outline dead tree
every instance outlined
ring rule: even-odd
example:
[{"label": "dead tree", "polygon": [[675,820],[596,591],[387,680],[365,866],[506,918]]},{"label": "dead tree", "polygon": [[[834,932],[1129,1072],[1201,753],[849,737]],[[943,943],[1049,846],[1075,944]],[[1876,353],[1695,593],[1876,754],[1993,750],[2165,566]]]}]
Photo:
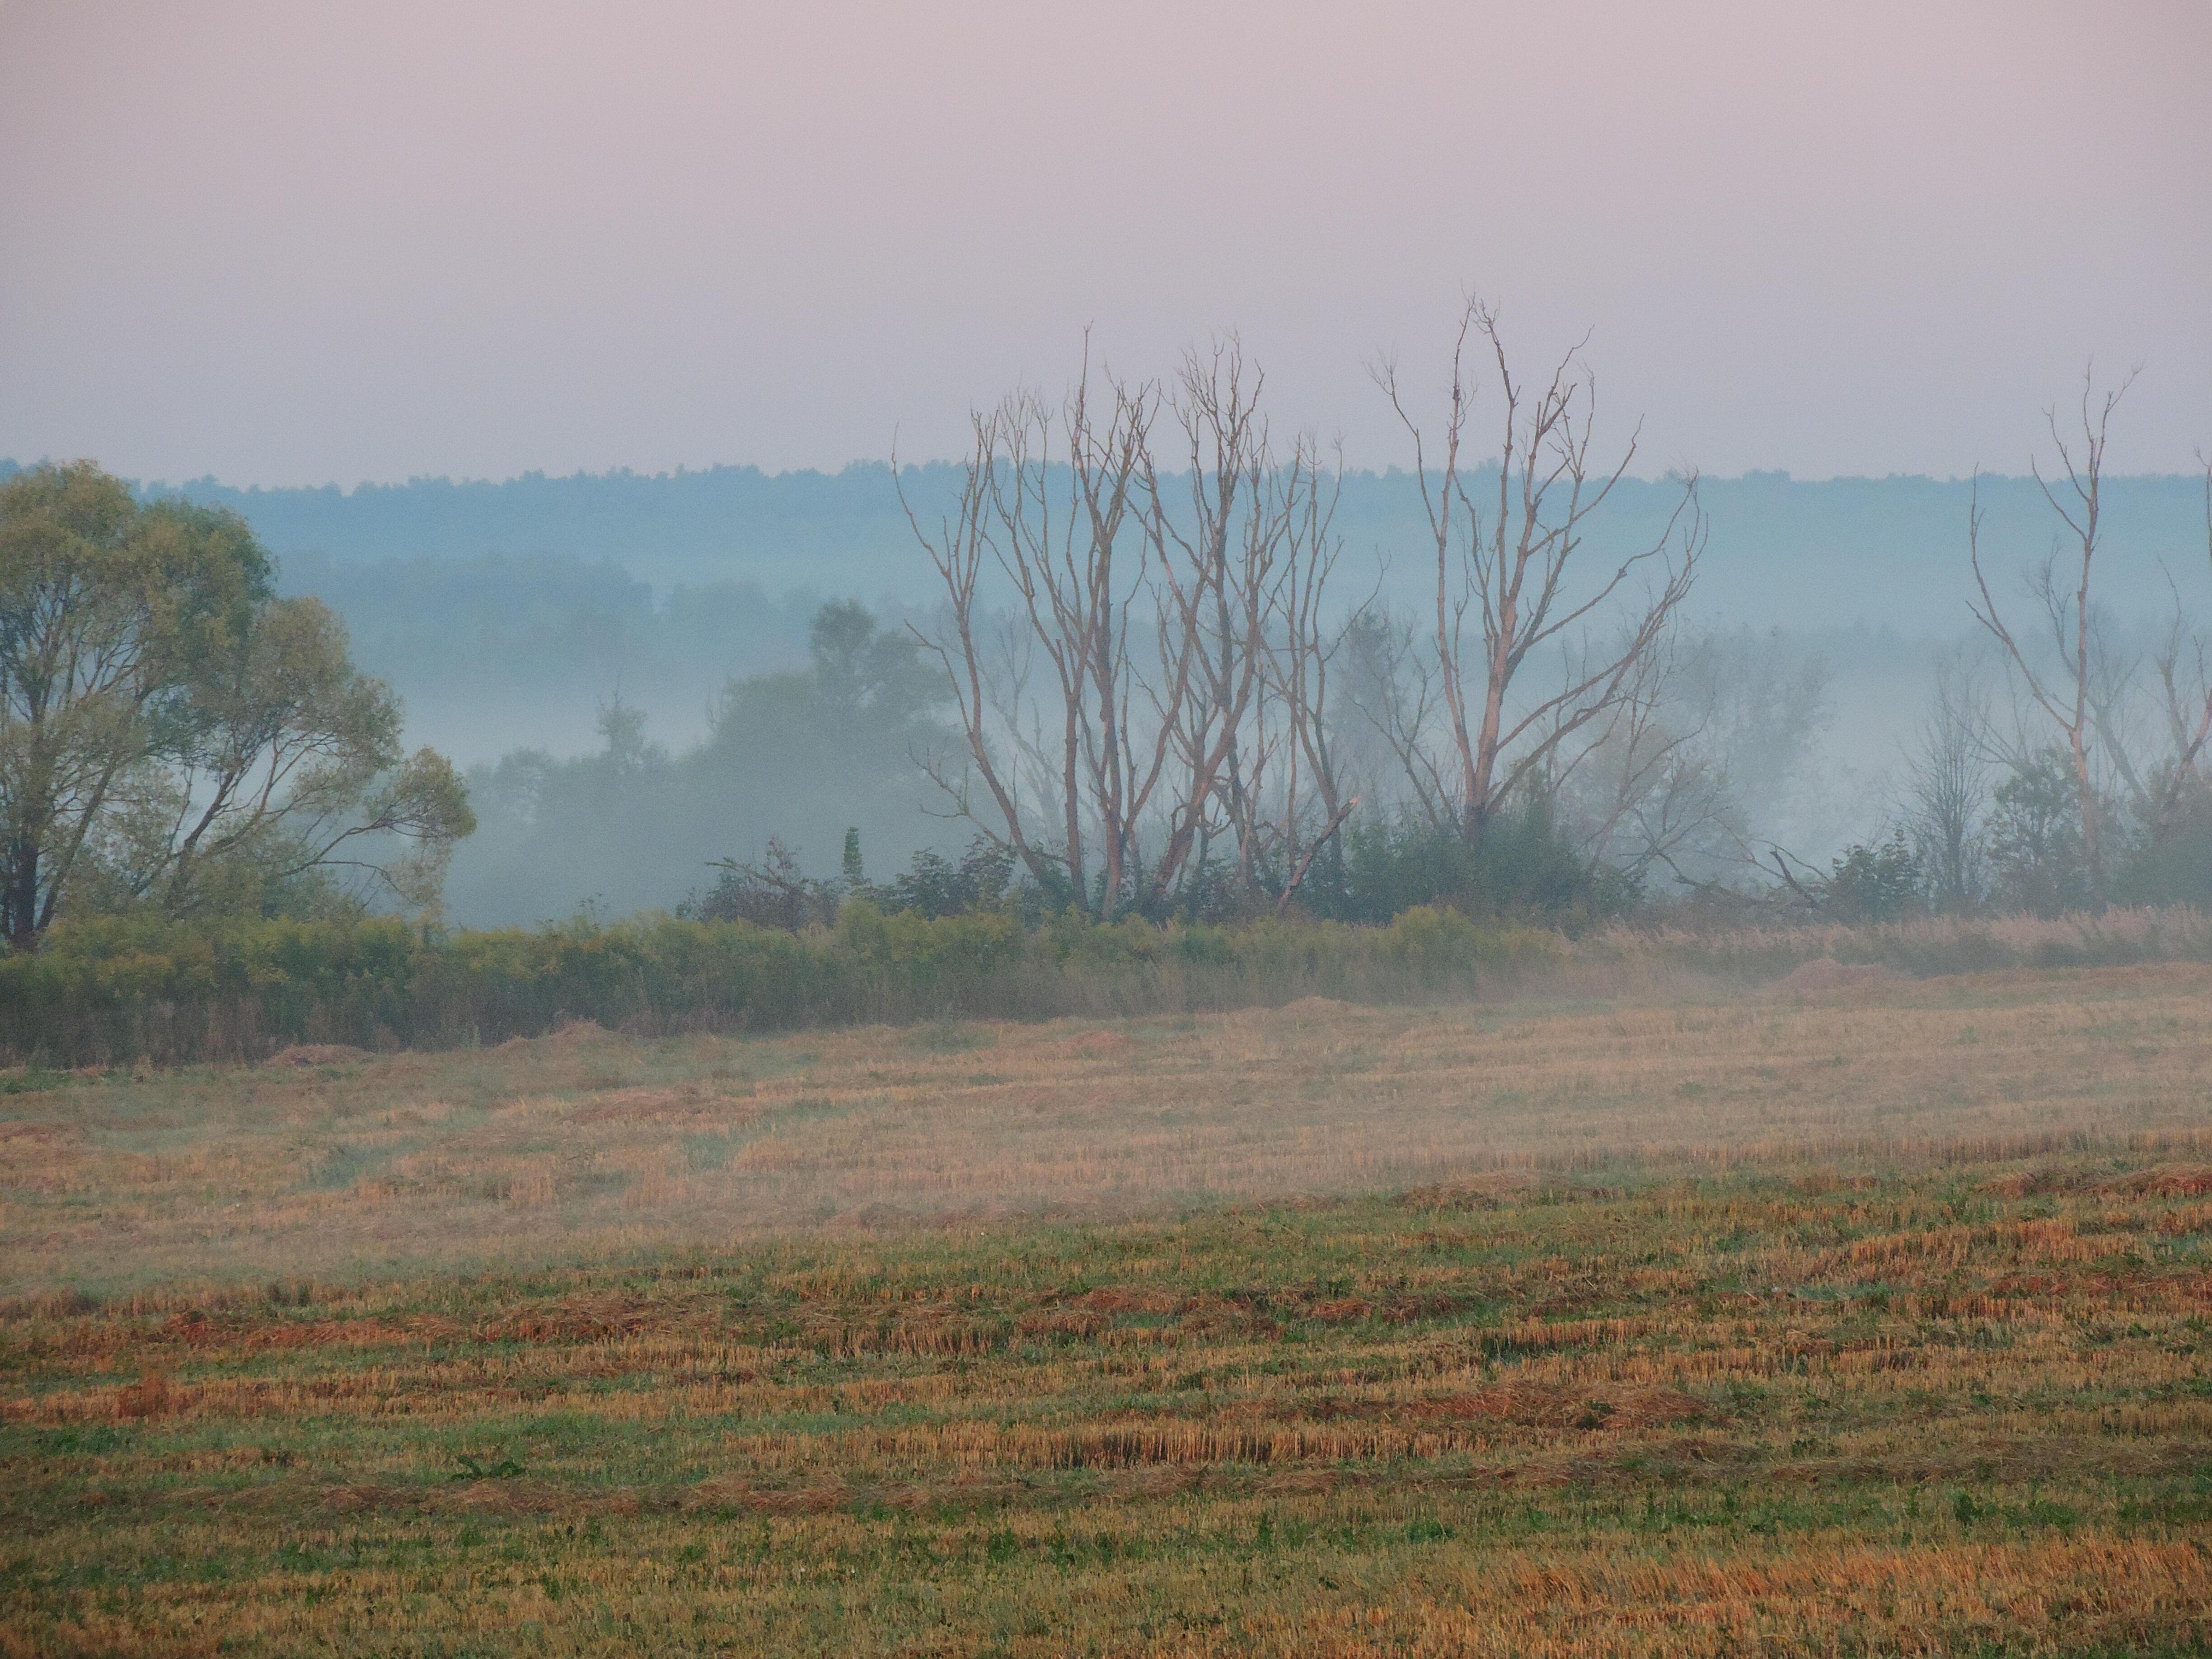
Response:
[{"label": "dead tree", "polygon": [[[1145,590],[1146,548],[1135,509],[1158,398],[1153,388],[1103,378],[1103,397],[1095,405],[1088,367],[1059,415],[1063,453],[1054,453],[1054,415],[1033,396],[1018,396],[974,420],[972,444],[957,507],[932,531],[908,514],[946,590],[947,626],[917,636],[945,667],[965,741],[960,763],[926,763],[959,812],[1022,861],[1036,881],[1104,920],[1124,901],[1141,823],[1170,760],[1170,738],[1164,729],[1140,735],[1132,721],[1140,681],[1129,649],[1133,609]],[[995,628],[984,582],[1003,579],[1012,605],[1010,625]],[[1176,703],[1190,670],[1187,659],[1169,660],[1164,700]],[[1041,707],[1027,696],[1031,667],[1041,658],[1052,681]]]},{"label": "dead tree", "polygon": [[1276,897],[1277,911],[1285,909],[1304,883],[1317,857],[1336,836],[1359,800],[1346,788],[1332,725],[1329,681],[1331,667],[1346,639],[1346,625],[1333,625],[1325,602],[1341,547],[1332,529],[1343,475],[1340,455],[1326,479],[1317,449],[1304,443],[1292,453],[1285,484],[1285,569],[1279,599],[1279,622],[1266,663],[1266,688],[1283,715],[1285,760],[1280,811],[1279,856],[1283,876]]},{"label": "dead tree", "polygon": [[1279,909],[1295,892],[1312,864],[1302,829],[1319,811],[1324,841],[1350,811],[1341,800],[1326,733],[1327,659],[1333,652],[1325,601],[1337,551],[1331,528],[1341,470],[1325,478],[1317,447],[1303,438],[1279,456],[1258,407],[1265,377],[1248,368],[1235,338],[1187,359],[1175,406],[1186,436],[1188,507],[1172,514],[1156,483],[1149,525],[1162,589],[1160,658],[1187,648],[1194,669],[1183,704],[1174,714],[1182,784],[1151,893],[1155,907],[1166,900],[1170,881],[1204,875],[1214,836],[1231,840],[1237,887],[1247,895],[1271,892]]},{"label": "dead tree", "polygon": [[1164,682],[1153,714],[1176,745],[1179,783],[1145,901],[1155,909],[1195,859],[1202,869],[1214,834],[1232,835],[1239,879],[1249,884],[1253,878],[1255,808],[1273,748],[1257,719],[1270,623],[1277,606],[1284,529],[1274,501],[1267,427],[1257,406],[1265,376],[1247,368],[1233,337],[1206,356],[1187,356],[1173,407],[1185,439],[1187,513],[1174,511],[1159,474],[1147,470],[1146,533],[1159,581],[1156,626],[1158,661],[1188,664],[1188,676]]},{"label": "dead tree", "polygon": [[[1650,672],[1693,580],[1705,532],[1694,475],[1686,479],[1662,535],[1581,585],[1584,533],[1637,453],[1634,437],[1611,469],[1593,464],[1595,383],[1581,363],[1580,346],[1567,353],[1534,395],[1512,376],[1494,308],[1476,299],[1467,305],[1451,357],[1450,410],[1436,458],[1407,405],[1395,365],[1381,364],[1376,377],[1412,438],[1416,477],[1432,537],[1436,571],[1433,661],[1446,752],[1436,756],[1425,722],[1386,734],[1401,752],[1417,796],[1441,790],[1460,835],[1478,842],[1490,820],[1530,781],[1571,769],[1572,752],[1601,744],[1616,720],[1650,691]],[[1470,348],[1494,362],[1500,428],[1493,505],[1478,507],[1467,464],[1478,392]],[[1634,577],[1646,572],[1657,577],[1601,647],[1590,639]],[[1532,687],[1525,672],[1534,653],[1562,653],[1560,678]]]},{"label": "dead tree", "polygon": [[2059,428],[2055,407],[2046,411],[2046,422],[2063,467],[2070,505],[2033,462],[2031,468],[2047,503],[2067,528],[2078,556],[2069,556],[2066,580],[2059,576],[2059,555],[2055,550],[2031,582],[2030,591],[2056,653],[2057,670],[2039,667],[1996,604],[1978,553],[1982,520],[1977,476],[1969,520],[1969,556],[1981,600],[1969,606],[1977,620],[1998,642],[2027,694],[2063,736],[2073,775],[2091,897],[2101,905],[2105,890],[2101,834],[2102,804],[2094,774],[2093,746],[2101,709],[2100,681],[2110,679],[2098,653],[2091,612],[2092,577],[2101,537],[2101,477],[2111,416],[2133,381],[2133,374],[2097,401],[2092,375],[2085,374],[2079,415],[2082,434],[2080,455]]},{"label": "dead tree", "polygon": [[[1326,753],[1317,726],[1322,678],[1309,648],[1282,672],[1288,639],[1314,636],[1333,555],[1315,452],[1304,443],[1279,461],[1258,404],[1263,380],[1232,339],[1187,360],[1171,396],[1102,376],[1096,402],[1088,370],[1059,412],[1024,397],[977,418],[958,504],[933,528],[908,514],[945,589],[945,623],[922,640],[945,668],[965,739],[957,761],[928,763],[950,799],[1042,884],[1104,921],[1127,907],[1157,915],[1186,897],[1217,836],[1231,839],[1237,880],[1254,890],[1289,854],[1273,843],[1274,805],[1287,792],[1294,817],[1314,775],[1298,766],[1277,782],[1282,757]],[[1164,410],[1181,429],[1181,476],[1160,471],[1153,442]]]},{"label": "dead tree", "polygon": [[1985,853],[1981,818],[1989,793],[1990,753],[1986,737],[1991,720],[1982,690],[1954,664],[1938,667],[1933,702],[1918,723],[1913,744],[1905,757],[1908,797],[1905,816],[1927,879],[1935,908],[1954,913],[1969,909],[1982,896]]},{"label": "dead tree", "polygon": [[[1017,708],[1026,674],[1016,671],[1011,692],[1002,675],[992,673],[991,619],[979,591],[983,574],[1003,557],[992,536],[996,471],[1003,465],[1018,465],[1029,428],[1026,418],[1009,422],[1009,409],[971,416],[971,444],[958,502],[933,531],[925,527],[900,487],[901,505],[947,591],[946,626],[933,635],[909,626],[917,639],[943,665],[964,739],[964,752],[958,763],[937,755],[920,757],[926,772],[953,801],[957,814],[969,820],[1022,861],[1034,880],[1048,890],[1067,885],[1079,899],[1083,892],[1079,824],[1071,823],[1069,839],[1057,854],[1030,836],[1018,775],[992,738],[994,716],[1002,726],[1010,708]],[[974,799],[973,785],[978,780],[990,798],[988,812]],[[1000,453],[1009,434],[1018,448],[1011,460]]]}]

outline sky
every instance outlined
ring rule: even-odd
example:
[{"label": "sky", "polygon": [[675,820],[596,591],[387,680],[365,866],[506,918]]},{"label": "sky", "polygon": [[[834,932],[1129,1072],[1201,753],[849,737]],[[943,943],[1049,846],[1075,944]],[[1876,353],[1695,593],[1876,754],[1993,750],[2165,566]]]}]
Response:
[{"label": "sky", "polygon": [[1955,0],[1638,3],[907,4],[414,0],[0,0],[0,457],[91,457],[125,476],[275,484],[751,464],[772,470],[957,453],[969,410],[1018,385],[1064,388],[1083,351],[1135,378],[1170,372],[1183,348],[1232,330],[1266,370],[1275,421],[1340,439],[1355,465],[1409,459],[1369,368],[1390,356],[1432,418],[1458,309],[1471,291],[1497,301],[1524,374],[1586,336],[1606,431],[1643,430],[1636,471],[1784,469],[1802,477],[2024,471],[2047,405],[2142,365],[2114,432],[2113,471],[2188,471],[2212,424],[2212,0]]}]

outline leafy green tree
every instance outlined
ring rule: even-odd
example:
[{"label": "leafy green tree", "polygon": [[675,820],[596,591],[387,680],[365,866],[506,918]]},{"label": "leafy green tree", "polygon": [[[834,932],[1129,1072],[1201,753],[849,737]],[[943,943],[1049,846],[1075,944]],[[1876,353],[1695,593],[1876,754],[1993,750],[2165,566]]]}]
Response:
[{"label": "leafy green tree", "polygon": [[2115,896],[2125,902],[2139,904],[2187,904],[2212,908],[2212,783],[2197,767],[2173,764],[2154,775],[2143,799],[2138,802],[2130,849],[2117,881]]},{"label": "leafy green tree", "polygon": [[1299,893],[1299,903],[1313,915],[1343,921],[1384,923],[1415,907],[1446,908],[1477,918],[1513,917],[1573,928],[1625,913],[1641,895],[1633,877],[1583,856],[1554,818],[1551,799],[1532,790],[1492,816],[1481,841],[1470,842],[1454,823],[1437,823],[1414,811],[1356,816],[1341,834],[1341,852],[1320,860]]},{"label": "leafy green tree", "polygon": [[1824,908],[1834,918],[1846,921],[1881,921],[1893,920],[1911,910],[1927,881],[1919,860],[1901,829],[1882,845],[1854,844],[1832,863],[1831,874],[1820,894]]},{"label": "leafy green tree", "polygon": [[[812,619],[805,666],[730,681],[709,713],[710,730],[698,744],[674,752],[645,738],[641,712],[619,702],[601,714],[605,747],[574,758],[523,750],[471,772],[471,790],[486,827],[455,864],[454,908],[474,921],[519,922],[546,919],[584,902],[618,912],[688,903],[694,913],[801,924],[821,911],[814,882],[802,872],[801,854],[823,876],[837,869],[842,844],[855,828],[873,845],[901,844],[934,797],[915,758],[942,749],[949,736],[937,717],[945,698],[940,674],[919,660],[915,641],[904,629],[882,628],[861,605],[842,600],[821,606]],[[684,896],[702,867],[717,872],[708,890]],[[856,889],[849,870],[836,884]]]},{"label": "leafy green tree", "polygon": [[213,654],[190,684],[183,739],[153,775],[151,796],[166,811],[152,840],[138,842],[128,863],[134,889],[171,915],[267,908],[271,896],[362,881],[418,909],[434,906],[453,842],[474,826],[463,785],[449,763],[432,750],[403,752],[401,708],[387,687],[351,665],[343,623],[317,599],[275,600],[258,608],[237,647]]},{"label": "leafy green tree", "polygon": [[1003,908],[1015,888],[1015,859],[1012,851],[979,835],[957,862],[925,848],[915,853],[908,869],[886,887],[870,895],[886,911],[914,911],[929,919]]},{"label": "leafy green tree", "polygon": [[340,897],[345,877],[421,903],[434,900],[447,853],[473,825],[459,778],[434,752],[403,753],[399,707],[386,688],[351,667],[342,624],[318,601],[276,598],[270,558],[237,514],[168,501],[141,505],[122,483],[88,463],[31,468],[0,486],[0,931],[11,948],[31,948],[60,914],[147,904],[173,916]]},{"label": "leafy green tree", "polygon": [[1996,788],[1989,824],[1989,857],[1996,896],[2002,906],[2051,917],[2091,904],[2096,892],[2080,815],[2078,779],[2067,750],[2053,747],[2037,754]]},{"label": "leafy green tree", "polygon": [[714,884],[703,894],[696,894],[676,907],[680,918],[707,921],[741,921],[796,933],[809,927],[834,924],[844,892],[842,884],[807,878],[791,849],[772,837],[760,862],[720,860],[714,866],[721,872]]},{"label": "leafy green tree", "polygon": [[921,660],[915,640],[902,629],[883,630],[866,607],[853,600],[824,604],[810,626],[807,669],[732,681],[715,710],[708,750],[723,767],[756,772],[827,753],[839,755],[841,770],[908,771],[916,751],[942,745],[945,736],[934,716],[946,701],[939,674]]}]

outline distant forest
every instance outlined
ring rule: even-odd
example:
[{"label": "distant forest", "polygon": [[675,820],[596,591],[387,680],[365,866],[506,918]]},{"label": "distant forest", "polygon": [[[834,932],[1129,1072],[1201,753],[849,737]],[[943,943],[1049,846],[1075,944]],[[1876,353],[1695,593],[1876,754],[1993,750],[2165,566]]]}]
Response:
[{"label": "distant forest", "polygon": [[[357,659],[401,692],[422,738],[471,763],[528,744],[573,754],[591,748],[598,709],[616,696],[648,713],[659,735],[684,742],[700,736],[728,678],[803,666],[808,623],[824,600],[859,599],[885,623],[934,610],[943,592],[916,543],[889,466],[869,462],[832,474],[724,467],[671,474],[528,475],[498,483],[427,479],[350,489],[239,489],[210,480],[138,484],[145,496],[172,493],[240,511],[278,560],[284,590],[321,597],[347,619]],[[1687,616],[1703,628],[1799,634],[1848,676],[1850,662],[1956,640],[1970,632],[1966,539],[1970,483],[1911,477],[1802,482],[1770,471],[1701,483],[1711,537]],[[2108,477],[2102,604],[2128,623],[2155,623],[2171,605],[2160,561],[2191,572],[2203,559],[2203,483],[2194,477]],[[1433,562],[1423,575],[1426,526],[1413,477],[1397,471],[1347,475],[1334,526],[1346,552],[1334,602],[1353,607],[1374,592],[1403,607],[1432,603]],[[1984,477],[1984,544],[2002,568],[2022,568],[2049,552],[2053,520],[2032,477]],[[1595,532],[1627,545],[1647,542],[1675,500],[1667,482],[1625,479]],[[952,504],[960,472],[942,464],[908,469],[899,483],[926,526]]]},{"label": "distant forest", "polygon": [[[301,580],[302,555],[328,561],[320,571],[390,562],[505,560],[535,580],[550,568],[526,562],[548,558],[611,565],[659,592],[750,581],[772,597],[799,590],[824,596],[929,604],[936,595],[886,464],[859,462],[835,474],[728,466],[659,475],[527,475],[497,483],[430,479],[342,489],[239,489],[207,479],[139,487],[237,509]],[[1766,628],[1865,626],[1948,638],[1964,625],[1969,482],[1913,477],[1799,481],[1776,471],[1703,481],[1711,532],[1696,610],[1709,623]],[[2159,611],[2167,601],[2150,555],[2202,558],[2203,481],[2174,475],[2106,479],[2110,578],[2105,602],[2124,614]],[[1334,523],[1351,562],[1389,560],[1388,587],[1417,591],[1425,523],[1413,477],[1398,471],[1347,474]],[[1990,476],[1981,481],[1986,545],[2008,556],[2039,557],[2049,549],[2052,520],[2033,478]],[[1627,479],[1609,504],[1598,533],[1644,539],[1673,507],[1676,492],[1668,481]],[[907,468],[899,483],[926,522],[948,508],[958,486],[959,469],[941,464]],[[779,629],[797,655],[803,626]]]}]

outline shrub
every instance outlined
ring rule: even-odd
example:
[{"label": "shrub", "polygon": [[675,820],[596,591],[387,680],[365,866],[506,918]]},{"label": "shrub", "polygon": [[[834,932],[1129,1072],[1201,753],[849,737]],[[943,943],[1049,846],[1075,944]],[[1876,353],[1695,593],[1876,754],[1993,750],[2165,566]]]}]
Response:
[{"label": "shrub", "polygon": [[2212,905],[2212,787],[2201,776],[2168,777],[2156,778],[2154,789],[2115,882],[2116,896],[2126,903]]},{"label": "shrub", "polygon": [[1089,923],[1066,915],[1030,929],[1006,909],[934,917],[855,896],[840,904],[835,925],[790,931],[736,921],[651,915],[604,927],[586,918],[535,931],[441,933],[395,921],[242,921],[194,927],[142,918],[95,920],[58,926],[42,951],[0,957],[0,1055],[57,1065],[252,1059],[293,1043],[343,1043],[368,1048],[464,1046],[550,1030],[569,1018],[643,1031],[781,1029],[810,1024],[1222,1007],[1312,994],[1397,996],[1471,985],[1478,973],[1548,956],[1550,935],[1480,925],[1450,912],[1419,910],[1382,929],[1276,919],[1238,927]]},{"label": "shrub", "polygon": [[1990,826],[1990,856],[1995,897],[2002,907],[2049,918],[2086,906],[2092,897],[2076,785],[2068,757],[2060,750],[2045,750],[1996,788]]},{"label": "shrub", "polygon": [[[842,884],[812,881],[805,876],[793,853],[777,839],[769,840],[763,861],[757,865],[726,858],[713,866],[722,872],[704,895],[696,893],[678,907],[678,916],[689,920],[741,922],[795,933],[811,924],[825,924],[836,918]],[[857,866],[857,833],[849,834],[848,865]]]},{"label": "shrub", "polygon": [[1838,920],[1848,922],[1884,921],[1905,915],[1913,908],[1924,883],[1919,860],[1900,830],[1880,848],[1855,843],[1834,861],[1822,896],[1825,908]]},{"label": "shrub", "polygon": [[[971,911],[996,909],[1006,904],[1014,884],[1014,858],[1012,852],[978,836],[957,863],[927,848],[916,852],[908,870],[874,896],[884,909],[914,912],[931,920]],[[858,875],[857,850],[848,862],[850,873]]]},{"label": "shrub", "polygon": [[1412,814],[1356,819],[1342,832],[1340,852],[1316,860],[1298,898],[1306,910],[1331,919],[1382,924],[1417,908],[1447,909],[1478,919],[1520,918],[1573,929],[1626,913],[1639,896],[1632,878],[1583,857],[1553,819],[1547,800],[1535,795],[1492,818],[1479,840],[1470,842],[1449,824],[1433,824]]}]

